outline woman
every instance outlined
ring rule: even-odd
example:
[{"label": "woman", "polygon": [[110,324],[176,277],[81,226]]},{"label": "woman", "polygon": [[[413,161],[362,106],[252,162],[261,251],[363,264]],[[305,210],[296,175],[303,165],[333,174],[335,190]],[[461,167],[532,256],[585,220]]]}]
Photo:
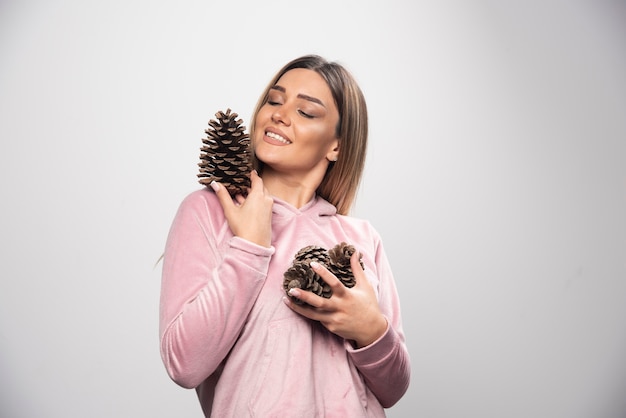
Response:
[{"label": "woman", "polygon": [[[394,281],[379,235],[368,222],[347,216],[361,178],[367,143],[367,111],[362,92],[348,71],[338,64],[310,55],[293,60],[279,71],[263,92],[253,114],[250,132],[255,170],[251,174],[251,186],[246,197],[231,197],[225,187],[217,183],[189,195],[182,202],[171,227],[164,254],[160,319],[161,355],[169,376],[184,388],[195,388],[206,417],[384,417],[384,410],[397,402],[409,388],[410,364],[402,330],[399,300]],[[330,248],[341,242],[352,244],[357,250],[350,260],[357,285],[348,289],[323,266],[312,262],[312,267],[330,286],[334,294],[328,299],[300,289],[292,289],[289,295],[306,303],[294,303],[283,291],[283,276],[298,250],[310,244]]]}]

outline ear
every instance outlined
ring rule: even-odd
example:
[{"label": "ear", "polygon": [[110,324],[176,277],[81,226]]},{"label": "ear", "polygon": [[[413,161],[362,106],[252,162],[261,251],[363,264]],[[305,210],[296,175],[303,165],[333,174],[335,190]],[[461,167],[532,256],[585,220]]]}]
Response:
[{"label": "ear", "polygon": [[331,145],[331,150],[327,153],[326,157],[328,161],[332,162],[336,162],[338,158],[339,152],[339,141],[337,138]]}]

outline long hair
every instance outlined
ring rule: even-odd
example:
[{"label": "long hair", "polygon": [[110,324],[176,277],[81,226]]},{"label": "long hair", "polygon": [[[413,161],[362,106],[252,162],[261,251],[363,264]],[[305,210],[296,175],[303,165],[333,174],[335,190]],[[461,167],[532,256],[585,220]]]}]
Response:
[{"label": "long hair", "polygon": [[[366,103],[363,93],[351,73],[341,65],[335,62],[330,62],[317,55],[306,55],[295,59],[285,65],[271,80],[259,98],[252,115],[252,121],[249,135],[253,139],[257,115],[262,106],[268,101],[268,94],[270,90],[286,72],[293,69],[300,68],[312,70],[319,74],[326,82],[329,87],[339,113],[339,120],[336,130],[336,134],[339,139],[339,151],[337,161],[330,163],[323,179],[316,191],[319,196],[325,199],[335,206],[339,214],[347,215],[354,203],[363,173],[367,149],[368,129],[368,119]],[[253,166],[262,175],[263,163],[257,159],[253,149],[252,156]]]}]

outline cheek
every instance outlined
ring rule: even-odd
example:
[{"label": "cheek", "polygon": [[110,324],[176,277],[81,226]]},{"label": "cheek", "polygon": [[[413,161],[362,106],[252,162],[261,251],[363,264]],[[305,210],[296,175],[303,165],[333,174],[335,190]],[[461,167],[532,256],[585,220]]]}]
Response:
[{"label": "cheek", "polygon": [[325,154],[327,148],[331,146],[335,142],[336,138],[334,129],[323,128],[321,127],[313,132],[312,133],[315,140],[312,145],[316,147],[320,148],[320,152],[324,152]]},{"label": "cheek", "polygon": [[254,128],[254,132],[253,136],[251,135],[250,139],[252,143],[253,147],[256,141],[261,140],[264,134],[263,128],[264,124],[265,117],[262,110],[258,112],[253,124]]},{"label": "cheek", "polygon": [[261,126],[269,120],[272,114],[271,109],[267,104],[264,104],[259,110],[256,115],[256,117],[254,121],[255,126]]}]

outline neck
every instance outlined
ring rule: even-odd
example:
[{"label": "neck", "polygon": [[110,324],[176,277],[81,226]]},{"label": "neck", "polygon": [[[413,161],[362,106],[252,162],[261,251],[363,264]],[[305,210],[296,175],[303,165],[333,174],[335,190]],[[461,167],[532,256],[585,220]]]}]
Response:
[{"label": "neck", "polygon": [[268,167],[265,167],[262,176],[263,182],[270,194],[299,209],[312,200],[321,180],[317,181],[308,176],[286,175],[277,172]]}]

